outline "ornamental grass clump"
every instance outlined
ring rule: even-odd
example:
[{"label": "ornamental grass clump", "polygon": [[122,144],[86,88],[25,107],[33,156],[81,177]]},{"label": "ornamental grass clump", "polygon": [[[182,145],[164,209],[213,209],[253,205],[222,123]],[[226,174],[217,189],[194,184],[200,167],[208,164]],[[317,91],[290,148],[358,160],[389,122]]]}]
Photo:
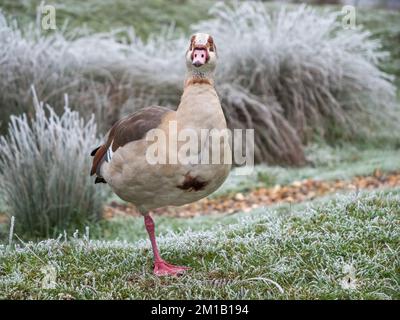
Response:
[{"label": "ornamental grass clump", "polygon": [[90,162],[89,155],[92,148],[98,142],[96,136],[96,126],[93,118],[88,121],[84,121],[77,112],[70,109],[66,98],[65,110],[61,115],[57,115],[53,108],[38,101],[35,95],[32,115],[24,114],[11,117],[7,134],[0,138],[0,187],[1,196],[5,201],[8,215],[15,217],[15,233],[31,238],[38,238],[55,236],[64,230],[72,230],[83,227],[85,223],[96,220],[100,217],[103,200],[102,196],[89,177]]}]

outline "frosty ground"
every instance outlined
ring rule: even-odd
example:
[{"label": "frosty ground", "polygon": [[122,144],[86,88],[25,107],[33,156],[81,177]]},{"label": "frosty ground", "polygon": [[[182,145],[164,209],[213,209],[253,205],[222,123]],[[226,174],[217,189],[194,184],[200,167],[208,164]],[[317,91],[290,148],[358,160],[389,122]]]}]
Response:
[{"label": "frosty ground", "polygon": [[[223,214],[190,218],[157,217],[160,247],[165,258],[177,264],[190,266],[191,270],[183,276],[158,278],[152,275],[152,258],[150,246],[141,219],[137,217],[117,217],[89,227],[74,234],[62,234],[59,238],[38,242],[25,242],[15,234],[10,243],[2,246],[0,256],[0,298],[27,299],[192,299],[200,298],[235,299],[399,299],[400,189],[392,188],[366,192],[362,191],[334,195],[295,205],[285,204],[259,208],[247,213]],[[395,171],[399,154],[392,151],[385,153],[386,162],[379,161],[381,154],[370,151],[368,159],[364,159],[361,151],[358,166],[364,175],[372,172],[380,162],[384,171]],[[317,170],[326,178],[341,166],[348,166],[355,161],[350,152],[336,151],[336,157],[329,162],[324,157],[325,151],[318,151],[318,161],[325,159],[326,166],[308,170]],[[292,169],[292,179],[296,179],[305,169]],[[46,276],[51,270],[55,275],[49,284]],[[227,189],[232,192],[232,181],[228,181]]]}]

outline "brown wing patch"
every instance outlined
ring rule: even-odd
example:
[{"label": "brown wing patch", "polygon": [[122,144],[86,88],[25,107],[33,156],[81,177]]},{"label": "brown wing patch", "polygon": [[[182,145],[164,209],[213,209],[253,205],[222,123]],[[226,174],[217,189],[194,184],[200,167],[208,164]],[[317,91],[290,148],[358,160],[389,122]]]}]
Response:
[{"label": "brown wing patch", "polygon": [[119,148],[130,142],[141,139],[145,136],[147,132],[159,126],[165,114],[172,111],[166,108],[155,106],[150,107],[139,110],[121,119],[115,123],[109,132],[107,142],[103,145],[92,151],[92,156],[94,156],[91,172],[91,175],[97,174],[101,179],[100,172],[100,165],[104,162],[107,151],[111,145],[113,153]]},{"label": "brown wing patch", "polygon": [[185,176],[185,178],[182,184],[183,185],[178,185],[177,188],[188,191],[197,191],[205,189],[203,188],[209,183],[206,181],[204,181],[198,177],[194,177],[190,175],[190,172],[188,172]]}]

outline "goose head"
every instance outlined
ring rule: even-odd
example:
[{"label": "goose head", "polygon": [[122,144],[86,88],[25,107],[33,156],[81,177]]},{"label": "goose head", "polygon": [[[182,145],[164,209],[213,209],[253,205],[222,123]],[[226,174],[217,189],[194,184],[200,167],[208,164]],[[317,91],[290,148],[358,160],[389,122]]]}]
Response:
[{"label": "goose head", "polygon": [[209,73],[215,70],[216,62],[217,58],[216,47],[213,38],[209,34],[203,33],[197,33],[192,36],[190,42],[189,47],[186,53],[186,62],[188,70],[197,73]]}]

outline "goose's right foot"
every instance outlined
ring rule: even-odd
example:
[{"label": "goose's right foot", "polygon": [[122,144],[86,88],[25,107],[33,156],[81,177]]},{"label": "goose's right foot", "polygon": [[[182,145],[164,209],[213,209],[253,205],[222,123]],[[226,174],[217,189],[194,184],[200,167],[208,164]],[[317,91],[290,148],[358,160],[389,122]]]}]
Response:
[{"label": "goose's right foot", "polygon": [[170,264],[163,260],[159,260],[161,261],[156,261],[154,265],[154,275],[159,276],[176,276],[181,275],[185,272],[190,268],[183,266],[177,266]]}]

